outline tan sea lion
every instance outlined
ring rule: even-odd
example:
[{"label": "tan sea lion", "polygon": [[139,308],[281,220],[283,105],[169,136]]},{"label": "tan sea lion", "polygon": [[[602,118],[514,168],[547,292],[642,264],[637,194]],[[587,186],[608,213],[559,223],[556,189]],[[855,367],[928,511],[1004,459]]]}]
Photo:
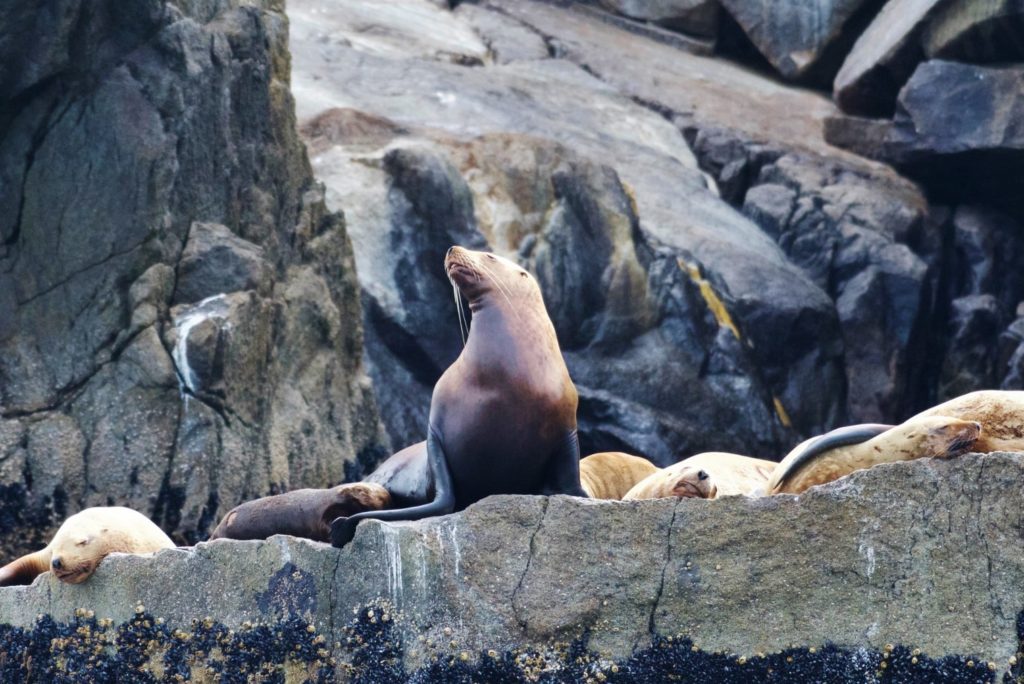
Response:
[{"label": "tan sea lion", "polygon": [[329,489],[300,489],[281,494],[261,498],[240,504],[227,513],[211,535],[209,539],[266,539],[276,534],[283,534],[327,542],[330,537],[330,525],[336,518],[364,511],[388,508],[391,504],[391,497],[386,489],[378,484],[361,482],[340,485]]},{"label": "tan sea lion", "polygon": [[0,586],[28,584],[41,573],[51,571],[63,582],[78,584],[89,578],[103,558],[112,553],[146,554],[175,546],[169,537],[151,520],[137,511],[122,507],[96,507],[86,509],[67,518],[44,549],[21,557],[0,569]]},{"label": "tan sea lion", "polygon": [[590,498],[621,500],[634,485],[653,473],[658,471],[658,467],[646,459],[621,452],[599,452],[581,459],[579,466],[581,484]]},{"label": "tan sea lion", "polygon": [[[786,493],[797,494],[812,486],[832,481],[856,471],[879,464],[927,457],[950,458],[972,451],[982,432],[981,425],[977,422],[942,416],[917,416],[895,427],[877,426],[853,426],[834,431],[802,443],[780,462],[766,488],[770,494]],[[875,436],[857,441],[850,437],[859,429],[865,436],[874,432]]]},{"label": "tan sea lion", "polygon": [[453,512],[492,494],[567,494],[586,496],[579,479],[579,451],[576,430],[577,391],[570,378],[536,280],[516,263],[492,254],[451,247],[443,264],[456,292],[469,301],[472,319],[465,347],[459,357],[440,377],[432,394],[427,441],[428,462],[434,486],[434,499],[429,503],[408,508],[362,513],[333,522],[331,544],[341,547],[351,539],[357,524],[361,519],[410,520]]},{"label": "tan sea lion", "polygon": [[990,390],[981,390],[962,395],[922,412],[917,416],[946,416],[980,423],[982,427],[981,435],[973,447],[973,452],[986,453],[996,451],[1024,451],[1024,391]]},{"label": "tan sea lion", "polygon": [[675,497],[711,499],[728,495],[753,495],[763,490],[776,466],[776,462],[724,452],[704,452],[687,458],[671,466],[660,470],[644,479],[627,493],[623,500]]}]

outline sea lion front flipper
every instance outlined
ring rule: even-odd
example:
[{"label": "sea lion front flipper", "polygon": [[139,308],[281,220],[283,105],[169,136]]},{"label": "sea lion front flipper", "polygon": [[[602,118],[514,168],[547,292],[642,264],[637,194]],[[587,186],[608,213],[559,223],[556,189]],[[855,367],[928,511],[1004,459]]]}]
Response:
[{"label": "sea lion front flipper", "polygon": [[51,553],[49,547],[39,551],[25,555],[0,568],[0,586],[25,585],[31,584],[37,576],[49,570]]},{"label": "sea lion front flipper", "polygon": [[337,518],[331,525],[331,545],[341,548],[351,541],[359,521],[364,519],[391,520],[413,520],[450,513],[455,509],[455,498],[451,474],[440,439],[431,429],[427,442],[428,461],[433,479],[435,495],[433,500],[429,503],[408,508],[379,511],[369,511],[346,517]]},{"label": "sea lion front flipper", "polygon": [[579,466],[580,454],[577,431],[573,429],[556,452],[550,459],[544,488],[541,493],[546,495],[559,494],[564,494],[586,498],[590,498],[581,483]]}]

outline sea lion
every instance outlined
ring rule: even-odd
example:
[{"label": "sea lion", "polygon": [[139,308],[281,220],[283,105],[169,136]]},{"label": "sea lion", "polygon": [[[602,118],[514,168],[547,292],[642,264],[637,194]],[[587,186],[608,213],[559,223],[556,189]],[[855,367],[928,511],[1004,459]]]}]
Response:
[{"label": "sea lion", "polygon": [[44,549],[21,557],[0,569],[0,586],[31,583],[40,573],[52,571],[59,580],[72,584],[78,584],[89,578],[103,558],[112,553],[146,554],[175,546],[169,537],[151,520],[137,511],[122,507],[95,507],[86,509],[67,518]]},{"label": "sea lion", "polygon": [[950,458],[971,451],[981,435],[981,425],[977,422],[942,416],[918,416],[893,427],[881,425],[861,425],[842,428],[804,442],[787,455],[778,465],[766,488],[769,494],[785,493],[798,494],[812,486],[836,480],[856,470],[865,469],[878,464],[927,457]]},{"label": "sea lion", "polygon": [[435,384],[429,413],[427,443],[428,463],[434,486],[433,501],[409,508],[367,512],[336,520],[332,525],[331,544],[343,547],[352,537],[357,524],[361,519],[410,520],[453,512],[492,494],[567,494],[586,496],[579,479],[579,451],[576,430],[577,391],[571,381],[536,279],[515,263],[493,254],[472,251],[456,246],[448,250],[443,265],[460,304],[459,293],[469,302],[472,318],[464,350]]},{"label": "sea lion", "polygon": [[770,461],[724,452],[704,452],[692,456],[666,468],[657,471],[640,482],[625,495],[624,500],[674,497],[711,499],[728,495],[752,495],[762,492],[777,463]]},{"label": "sea lion", "polygon": [[361,482],[340,485],[329,489],[299,489],[246,502],[237,506],[227,513],[210,536],[211,540],[223,538],[240,540],[253,539],[266,539],[276,534],[283,534],[327,542],[330,536],[330,525],[338,517],[364,511],[388,508],[392,504],[389,492],[378,484]]},{"label": "sea lion", "polygon": [[426,441],[421,441],[397,452],[388,458],[362,482],[377,484],[387,490],[392,500],[392,507],[399,508],[424,504],[432,500],[434,496],[433,482],[428,463]]},{"label": "sea lion", "polygon": [[644,458],[620,452],[601,452],[587,456],[580,461],[579,467],[581,484],[590,498],[621,500],[632,487],[645,478],[658,470],[657,466]]},{"label": "sea lion", "polygon": [[1024,391],[992,390],[981,390],[962,395],[922,412],[916,416],[946,416],[980,423],[982,427],[981,435],[972,448],[974,452],[987,453],[995,451],[1024,451]]}]

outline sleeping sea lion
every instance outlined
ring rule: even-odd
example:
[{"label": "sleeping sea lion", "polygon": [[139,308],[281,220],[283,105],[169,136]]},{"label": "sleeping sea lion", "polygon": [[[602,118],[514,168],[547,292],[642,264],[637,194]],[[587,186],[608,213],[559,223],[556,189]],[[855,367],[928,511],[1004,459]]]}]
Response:
[{"label": "sleeping sea lion", "polygon": [[386,489],[377,484],[360,482],[340,485],[329,489],[301,489],[249,501],[235,507],[225,515],[210,537],[211,541],[222,538],[239,540],[266,539],[276,534],[284,534],[327,542],[330,536],[330,524],[338,517],[364,511],[388,508],[391,504],[391,497]]},{"label": "sleeping sea lion", "polygon": [[752,495],[762,492],[777,464],[771,461],[724,452],[702,452],[652,474],[639,483],[626,494],[623,500],[630,500],[671,497],[714,498],[729,495]]},{"label": "sleeping sea lion", "polygon": [[620,452],[599,452],[581,459],[579,466],[581,484],[590,498],[621,500],[632,487],[649,475],[658,471],[657,467],[647,459]]},{"label": "sleeping sea lion", "polygon": [[586,496],[579,479],[579,451],[576,430],[577,392],[570,378],[536,280],[516,263],[492,254],[451,247],[443,264],[457,294],[468,300],[472,318],[465,347],[454,363],[442,374],[433,391],[428,423],[427,450],[435,497],[430,503],[403,509],[365,512],[334,521],[330,540],[336,546],[344,546],[352,537],[357,524],[361,519],[410,520],[457,511],[491,494],[567,494]]},{"label": "sleeping sea lion", "polygon": [[0,569],[0,586],[31,583],[40,573],[52,571],[59,580],[72,584],[78,584],[89,578],[103,558],[112,553],[146,554],[175,546],[169,537],[151,520],[137,511],[122,507],[95,507],[86,509],[67,518],[44,549],[21,557]]},{"label": "sleeping sea lion", "polygon": [[808,440],[797,447],[780,462],[765,489],[770,494],[785,493],[798,494],[812,486],[835,480],[857,470],[865,469],[878,464],[927,457],[950,458],[972,451],[981,434],[980,423],[942,416],[918,416],[894,427],[867,424],[838,429],[819,437]]},{"label": "sleeping sea lion", "polygon": [[946,416],[980,423],[982,428],[980,437],[974,445],[972,450],[979,453],[986,453],[996,451],[1024,451],[1024,391],[992,390],[981,390],[962,395],[922,412],[917,416]]}]

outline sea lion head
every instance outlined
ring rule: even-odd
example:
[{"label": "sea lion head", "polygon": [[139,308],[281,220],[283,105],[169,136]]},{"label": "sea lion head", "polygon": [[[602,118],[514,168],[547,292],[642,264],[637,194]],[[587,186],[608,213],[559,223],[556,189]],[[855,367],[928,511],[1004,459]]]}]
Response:
[{"label": "sea lion head", "polygon": [[980,438],[982,429],[981,423],[944,416],[920,416],[907,421],[897,428],[905,429],[908,447],[914,450],[916,457],[950,458],[969,452]]},{"label": "sea lion head", "polygon": [[711,499],[716,497],[717,489],[712,479],[707,471],[701,468],[693,466],[685,466],[678,469],[671,485],[671,495],[682,498],[696,498]]},{"label": "sea lion head", "polygon": [[509,305],[524,298],[541,299],[539,286],[534,278],[524,269],[510,260],[492,253],[469,250],[459,246],[453,246],[447,252],[444,263],[446,274],[450,281],[469,302],[471,309],[475,311],[485,304]]},{"label": "sea lion head", "polygon": [[100,522],[73,516],[61,526],[50,545],[51,551],[50,569],[59,580],[72,584],[78,584],[88,579],[95,570],[100,561],[110,553],[110,529]]}]

